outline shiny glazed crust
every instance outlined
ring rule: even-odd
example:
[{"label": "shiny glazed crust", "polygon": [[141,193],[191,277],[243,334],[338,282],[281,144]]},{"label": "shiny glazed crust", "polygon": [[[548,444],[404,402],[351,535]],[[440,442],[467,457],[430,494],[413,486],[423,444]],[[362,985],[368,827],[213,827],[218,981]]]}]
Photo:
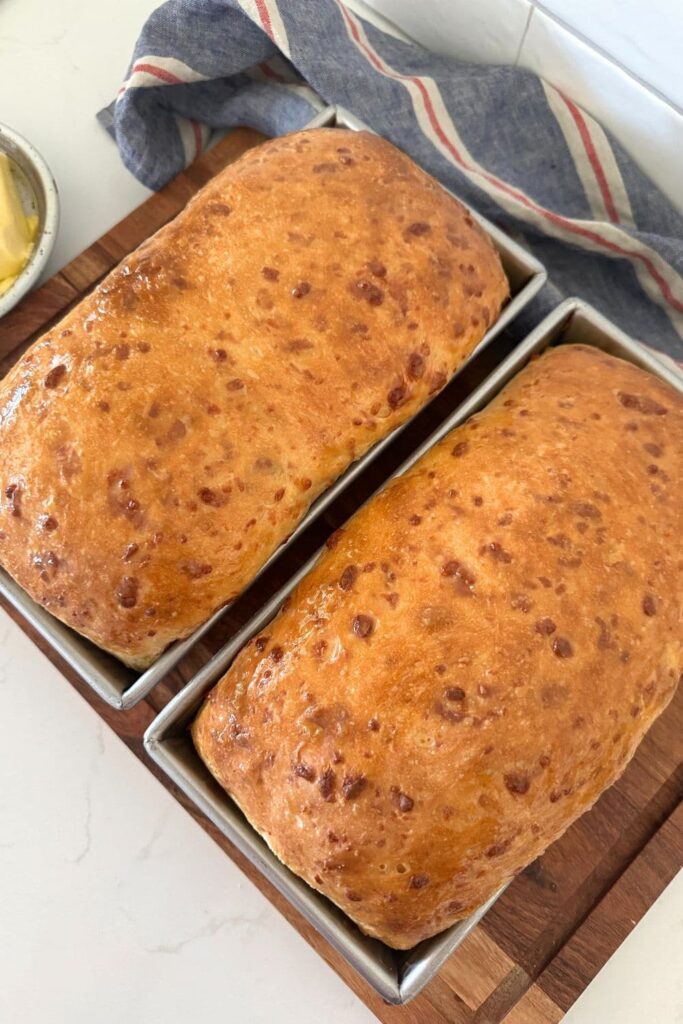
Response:
[{"label": "shiny glazed crust", "polygon": [[192,729],[200,756],[284,863],[341,907],[366,932],[397,948],[408,948],[470,913],[556,839],[621,773],[648,727],[669,702],[681,671],[682,518],[678,486],[683,472],[683,400],[664,383],[620,360],[582,346],[564,346],[532,362],[494,401],[383,490],[342,529],[276,619],[246,647],[206,701]]},{"label": "shiny glazed crust", "polygon": [[66,623],[134,667],[146,667],[173,640],[185,636],[243,590],[273,551],[287,538],[313,501],[355,459],[417,410],[445,383],[494,322],[509,291],[498,254],[466,210],[389,143],[369,134],[323,129],[290,135],[254,149],[211,181],[172,222],[125,260],[96,290],[28,351],[0,386],[0,563],[33,598]]}]

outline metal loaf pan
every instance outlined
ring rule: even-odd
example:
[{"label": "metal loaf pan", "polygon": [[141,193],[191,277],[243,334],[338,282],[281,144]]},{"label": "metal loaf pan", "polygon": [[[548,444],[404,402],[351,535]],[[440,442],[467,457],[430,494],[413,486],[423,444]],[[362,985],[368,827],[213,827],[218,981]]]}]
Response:
[{"label": "metal loaf pan", "polygon": [[[194,748],[188,727],[209,690],[224,674],[242,647],[276,615],[280,606],[317,560],[317,555],[304,566],[154,719],[144,737],[146,751],[188,797],[364,978],[386,1001],[403,1005],[417,995],[498,898],[500,891],[473,915],[408,951],[396,951],[362,934],[349,918],[281,863],[210,774]],[[549,315],[403,465],[394,476],[402,474],[453,429],[487,405],[527,362],[550,345],[570,343],[589,345],[625,359],[663,379],[683,394],[683,379],[585,303],[570,298]]]},{"label": "metal loaf pan", "polygon": [[[129,709],[146,696],[182,659],[222,616],[226,609],[221,609],[186,639],[176,642],[166,649],[152,666],[141,673],[131,669],[62,623],[37,604],[0,567],[0,595],[12,604],[24,617],[106,702],[119,709]],[[491,327],[470,357],[481,351],[519,312],[541,288],[546,279],[544,267],[520,246],[495,227],[472,211],[490,235],[499,253],[510,284],[511,298],[498,320]],[[328,490],[316,500],[289,539],[265,562],[252,584],[275,558],[308,527],[395,437],[411,423],[411,419],[376,444],[362,457],[348,468]],[[347,112],[330,106],[322,111],[307,125],[308,129],[325,126],[349,130],[367,130],[364,125]]]}]

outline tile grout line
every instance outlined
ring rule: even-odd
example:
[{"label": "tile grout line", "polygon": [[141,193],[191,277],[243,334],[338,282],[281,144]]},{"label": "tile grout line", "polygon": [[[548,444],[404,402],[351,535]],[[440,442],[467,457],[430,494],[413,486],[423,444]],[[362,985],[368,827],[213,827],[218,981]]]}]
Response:
[{"label": "tile grout line", "polygon": [[519,61],[522,49],[528,33],[534,12],[534,5],[533,0],[530,0],[528,12],[524,28],[517,50],[514,61],[514,66],[519,67]]}]

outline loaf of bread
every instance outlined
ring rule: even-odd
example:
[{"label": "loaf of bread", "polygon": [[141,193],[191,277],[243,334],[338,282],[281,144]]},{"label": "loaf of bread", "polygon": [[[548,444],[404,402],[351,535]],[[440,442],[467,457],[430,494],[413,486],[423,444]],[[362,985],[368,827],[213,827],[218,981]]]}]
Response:
[{"label": "loaf of bread", "polygon": [[192,728],[199,755],[281,860],[345,911],[367,933],[396,948],[408,948],[472,912],[555,840],[620,775],[646,730],[672,697],[682,666],[683,564],[680,553],[683,518],[678,487],[683,473],[683,399],[665,383],[624,362],[584,346],[563,346],[534,361],[480,414],[473,417],[369,502],[340,532],[267,629],[250,642],[208,697]]},{"label": "loaf of bread", "polygon": [[509,290],[496,250],[466,210],[396,148],[371,134],[322,129],[282,137],[251,151],[211,181],[178,217],[128,258],[24,356],[0,386],[0,563],[33,598],[66,623],[134,667],[145,667],[173,640],[185,636],[242,591],[274,550],[287,538],[313,502],[351,462],[413,414],[443,386],[496,319]]}]

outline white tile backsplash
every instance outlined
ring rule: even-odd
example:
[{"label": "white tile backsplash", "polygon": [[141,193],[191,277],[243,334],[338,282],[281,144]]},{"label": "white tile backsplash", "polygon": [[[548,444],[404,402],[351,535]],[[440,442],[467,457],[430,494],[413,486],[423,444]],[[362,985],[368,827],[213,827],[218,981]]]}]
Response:
[{"label": "white tile backsplash", "polygon": [[683,212],[683,180],[681,155],[683,151],[683,115],[607,57],[540,10],[535,9],[519,55],[519,64],[535,72],[571,97],[612,133],[639,166],[679,209]]},{"label": "white tile backsplash", "polygon": [[436,52],[454,56],[461,60],[493,64],[514,64],[521,44],[531,11],[529,0],[366,0],[367,5],[392,21],[423,46]]},{"label": "white tile backsplash", "polygon": [[683,73],[681,69],[681,52],[683,48],[683,5],[680,0],[572,0],[539,0],[537,5],[560,18],[569,26],[615,59],[634,74],[683,109]]},{"label": "white tile backsplash", "polygon": [[641,168],[683,213],[683,73],[680,66],[683,49],[683,0],[366,0],[367,5],[393,22],[409,36],[426,47],[462,60],[484,63],[518,64],[531,70],[564,91],[614,135]]}]

